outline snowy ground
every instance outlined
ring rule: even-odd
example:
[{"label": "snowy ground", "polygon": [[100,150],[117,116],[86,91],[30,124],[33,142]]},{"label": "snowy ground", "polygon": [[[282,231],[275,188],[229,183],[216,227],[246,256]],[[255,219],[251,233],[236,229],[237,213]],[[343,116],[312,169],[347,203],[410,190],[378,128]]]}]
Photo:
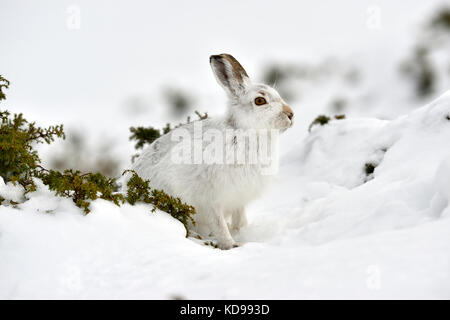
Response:
[{"label": "snowy ground", "polygon": [[[17,208],[0,206],[0,299],[31,298],[166,298],[245,299],[269,298],[278,299],[311,298],[450,298],[450,91],[436,101],[393,121],[355,118],[335,120],[323,127],[317,126],[304,138],[304,126],[294,127],[284,138],[283,145],[286,149],[277,181],[261,200],[254,203],[248,210],[249,226],[234,237],[245,244],[241,247],[227,251],[215,249],[194,239],[186,239],[183,225],[163,212],[151,213],[148,207],[142,205],[117,207],[102,200],[94,201],[91,214],[84,216],[69,200],[54,197],[44,186]],[[0,182],[0,196],[20,201],[20,191]],[[364,170],[366,162],[376,165],[375,172],[367,177]]]}]

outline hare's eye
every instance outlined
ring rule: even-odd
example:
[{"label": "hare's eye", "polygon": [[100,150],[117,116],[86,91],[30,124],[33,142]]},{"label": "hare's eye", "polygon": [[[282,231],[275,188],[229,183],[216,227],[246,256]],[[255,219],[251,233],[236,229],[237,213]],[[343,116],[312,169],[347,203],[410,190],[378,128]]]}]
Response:
[{"label": "hare's eye", "polygon": [[254,101],[256,105],[259,105],[257,106],[263,105],[267,103],[265,99],[266,98],[260,97],[256,97]]}]

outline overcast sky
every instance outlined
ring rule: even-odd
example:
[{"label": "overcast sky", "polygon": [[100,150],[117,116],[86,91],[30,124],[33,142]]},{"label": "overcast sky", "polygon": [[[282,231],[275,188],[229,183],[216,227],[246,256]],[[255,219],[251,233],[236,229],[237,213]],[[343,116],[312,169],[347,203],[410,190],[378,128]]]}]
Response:
[{"label": "overcast sky", "polygon": [[162,86],[170,85],[195,88],[199,91],[219,95],[221,90],[214,81],[208,63],[208,55],[225,52],[235,55],[245,66],[251,75],[261,73],[261,66],[267,61],[315,61],[327,56],[348,56],[360,54],[376,59],[379,49],[395,51],[410,34],[415,32],[414,25],[429,14],[441,1],[404,0],[400,1],[285,1],[239,0],[217,1],[208,0],[198,1],[127,1],[0,0],[0,73],[13,82],[8,94],[8,109],[28,113],[35,119],[51,123],[55,122],[80,121],[88,111],[105,112],[117,112],[120,105],[130,95],[155,93]]}]

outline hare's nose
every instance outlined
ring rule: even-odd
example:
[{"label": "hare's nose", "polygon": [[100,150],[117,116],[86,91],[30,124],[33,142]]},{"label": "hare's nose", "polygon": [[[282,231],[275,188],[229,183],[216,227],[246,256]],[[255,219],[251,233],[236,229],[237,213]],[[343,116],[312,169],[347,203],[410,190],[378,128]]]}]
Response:
[{"label": "hare's nose", "polygon": [[290,112],[286,112],[286,114],[291,121],[294,115],[292,111]]},{"label": "hare's nose", "polygon": [[287,116],[290,120],[292,120],[294,116],[293,110],[287,105],[285,104],[283,104],[283,111]]}]

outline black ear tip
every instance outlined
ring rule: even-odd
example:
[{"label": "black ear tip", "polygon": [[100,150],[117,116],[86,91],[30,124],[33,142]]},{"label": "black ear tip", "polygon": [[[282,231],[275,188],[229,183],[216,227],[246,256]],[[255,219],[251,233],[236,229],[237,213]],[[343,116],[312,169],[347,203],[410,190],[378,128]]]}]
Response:
[{"label": "black ear tip", "polygon": [[220,55],[211,55],[210,58],[210,63],[214,60],[218,60],[220,57]]}]

